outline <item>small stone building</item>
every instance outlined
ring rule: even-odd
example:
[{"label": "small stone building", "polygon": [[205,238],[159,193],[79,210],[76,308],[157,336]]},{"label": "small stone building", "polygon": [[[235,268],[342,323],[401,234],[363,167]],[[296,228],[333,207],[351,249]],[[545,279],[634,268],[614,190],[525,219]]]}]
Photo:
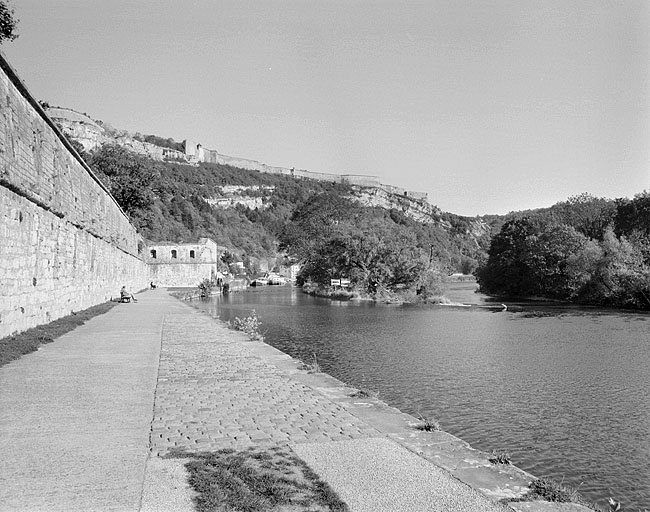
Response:
[{"label": "small stone building", "polygon": [[212,279],[217,275],[218,249],[216,242],[209,238],[200,238],[197,243],[180,243],[162,242],[148,245],[144,260],[149,266],[152,281],[158,286],[167,287],[195,287],[205,279]]}]

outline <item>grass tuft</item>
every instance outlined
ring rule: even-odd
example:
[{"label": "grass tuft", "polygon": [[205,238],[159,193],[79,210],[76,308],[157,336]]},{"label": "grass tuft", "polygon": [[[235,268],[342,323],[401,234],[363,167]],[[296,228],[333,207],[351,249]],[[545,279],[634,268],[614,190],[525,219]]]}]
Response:
[{"label": "grass tuft", "polygon": [[509,452],[505,450],[493,450],[488,460],[491,464],[496,465],[500,464],[507,465],[511,463],[511,457]]},{"label": "grass tuft", "polygon": [[348,512],[348,507],[327,484],[287,447],[275,447],[267,450],[252,448],[237,452],[230,450],[223,450],[211,453],[185,454],[190,459],[186,464],[189,474],[189,482],[197,494],[194,500],[198,512],[233,512],[276,511],[289,512],[305,510],[320,512],[330,511],[337,512]]},{"label": "grass tuft", "polygon": [[362,389],[360,389],[353,392],[348,395],[349,397],[354,398],[360,399],[367,398],[377,399],[378,400],[380,395],[379,392],[373,391],[369,391]]},{"label": "grass tuft", "polygon": [[431,417],[426,417],[420,416],[420,423],[414,426],[417,430],[429,432],[440,431],[441,427],[439,423],[435,418]]},{"label": "grass tuft", "polygon": [[302,363],[299,367],[300,370],[306,370],[309,374],[316,373],[323,373],[323,372],[317,360],[316,354],[313,352],[311,363],[300,362]]},{"label": "grass tuft", "polygon": [[529,491],[518,499],[511,501],[528,501],[541,500],[550,502],[565,503],[576,503],[592,509],[597,510],[594,504],[591,503],[580,495],[579,488],[573,488],[564,484],[563,480],[559,483],[550,479],[542,478],[532,481],[529,485]]}]

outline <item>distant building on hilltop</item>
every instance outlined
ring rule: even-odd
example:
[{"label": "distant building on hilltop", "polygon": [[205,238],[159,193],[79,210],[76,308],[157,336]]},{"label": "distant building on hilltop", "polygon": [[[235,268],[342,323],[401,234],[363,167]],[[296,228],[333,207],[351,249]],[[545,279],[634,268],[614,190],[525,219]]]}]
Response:
[{"label": "distant building on hilltop", "polygon": [[424,202],[428,200],[427,193],[408,190],[390,185],[383,185],[378,176],[349,174],[343,175],[272,166],[254,160],[224,155],[215,150],[204,148],[201,144],[188,140],[183,141],[185,151],[163,147],[140,140],[125,131],[115,130],[108,125],[102,125],[88,116],[68,108],[47,107],[47,113],[62,129],[65,134],[81,143],[86,151],[91,151],[107,143],[113,143],[125,147],[134,152],[159,161],[172,161],[196,165],[200,162],[224,165],[271,174],[278,174],[333,183],[343,183],[355,186],[378,188],[390,193]]}]

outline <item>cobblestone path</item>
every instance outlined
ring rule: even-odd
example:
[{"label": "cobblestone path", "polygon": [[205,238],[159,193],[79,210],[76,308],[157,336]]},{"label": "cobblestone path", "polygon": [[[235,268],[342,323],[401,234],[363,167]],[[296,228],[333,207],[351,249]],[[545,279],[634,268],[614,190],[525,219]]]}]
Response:
[{"label": "cobblestone path", "polygon": [[254,352],[255,345],[262,342],[248,340],[245,334],[233,331],[199,312],[189,311],[183,314],[167,314],[163,323],[161,356],[155,402],[151,441],[153,454],[162,456],[172,450],[199,451],[244,447],[254,444],[274,444],[344,440],[382,435],[378,431],[316,391],[292,379],[290,371],[279,368]]}]

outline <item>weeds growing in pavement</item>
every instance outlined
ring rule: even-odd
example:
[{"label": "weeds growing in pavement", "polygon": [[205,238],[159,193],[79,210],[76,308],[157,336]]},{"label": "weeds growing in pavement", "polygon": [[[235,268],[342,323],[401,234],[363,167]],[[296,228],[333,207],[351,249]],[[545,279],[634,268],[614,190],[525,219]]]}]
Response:
[{"label": "weeds growing in pavement", "polygon": [[493,450],[488,460],[490,463],[496,465],[501,464],[506,465],[511,463],[511,459],[509,451],[504,450]]},{"label": "weeds growing in pavement", "polygon": [[349,397],[353,398],[357,398],[361,399],[366,398],[379,399],[379,392],[373,391],[368,391],[363,389],[359,389],[348,395]]},{"label": "weeds growing in pavement", "polygon": [[299,369],[308,371],[306,373],[322,373],[322,370],[317,360],[316,354],[314,352],[312,355],[312,361],[309,363],[304,362],[300,365]]},{"label": "weeds growing in pavement", "polygon": [[429,432],[440,431],[441,427],[439,423],[435,418],[431,417],[425,417],[420,415],[420,423],[414,426],[418,430]]},{"label": "weeds growing in pavement", "polygon": [[540,500],[552,502],[573,503],[577,503],[594,508],[593,505],[584,499],[578,492],[579,488],[574,488],[564,485],[563,480],[559,483],[550,479],[541,478],[533,481],[529,484],[529,491],[518,499],[512,501],[529,501]]}]

